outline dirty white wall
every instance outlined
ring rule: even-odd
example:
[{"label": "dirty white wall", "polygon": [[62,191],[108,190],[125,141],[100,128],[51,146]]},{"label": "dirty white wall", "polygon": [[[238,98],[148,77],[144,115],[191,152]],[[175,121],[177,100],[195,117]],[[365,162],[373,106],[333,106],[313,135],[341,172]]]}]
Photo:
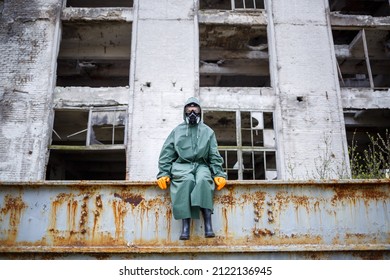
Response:
[{"label": "dirty white wall", "polygon": [[169,0],[163,1],[143,0],[138,2],[138,8],[134,11],[135,19],[133,26],[133,51],[134,57],[132,64],[131,83],[134,88],[132,100],[132,122],[130,126],[130,140],[131,144],[128,163],[129,180],[152,180],[156,178],[158,156],[163,142],[173,128],[183,121],[183,105],[187,98],[196,95],[196,89],[198,82],[197,72],[198,64],[197,54],[198,52],[197,23],[194,6],[194,1],[183,1]]},{"label": "dirty white wall", "polygon": [[328,0],[293,0],[289,1],[277,0],[267,1],[269,25],[269,36],[271,43],[270,54],[272,58],[270,67],[273,77],[273,85],[277,99],[276,109],[279,157],[279,165],[282,179],[337,178],[348,170],[348,165],[347,150],[341,100],[335,64],[335,59],[331,33],[326,11],[328,4]]},{"label": "dirty white wall", "polygon": [[5,1],[0,16],[0,125],[0,180],[7,181],[18,181],[40,180],[44,179],[44,175],[47,146],[51,128],[49,114],[51,110],[52,102],[51,94],[53,87],[54,74],[53,70],[56,57],[56,50],[58,35],[58,23],[61,1],[55,0],[33,0],[31,1]]}]

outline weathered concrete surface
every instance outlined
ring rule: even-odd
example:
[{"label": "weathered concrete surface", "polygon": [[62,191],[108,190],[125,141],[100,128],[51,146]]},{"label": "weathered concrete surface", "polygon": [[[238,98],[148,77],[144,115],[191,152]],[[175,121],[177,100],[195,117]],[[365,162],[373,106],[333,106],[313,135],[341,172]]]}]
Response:
[{"label": "weathered concrete surface", "polygon": [[367,15],[347,15],[341,14],[337,12],[330,12],[330,20],[332,25],[335,29],[356,28],[356,27],[365,28],[386,29],[386,30],[390,29],[390,17],[375,17]]},{"label": "weathered concrete surface", "polygon": [[390,180],[374,181],[272,182],[228,182],[227,187],[215,195],[215,211],[212,217],[216,238],[207,239],[203,237],[203,226],[201,220],[192,221],[191,240],[179,241],[180,221],[173,220],[170,205],[169,192],[160,190],[153,182],[70,182],[0,183],[0,254],[4,257],[25,253],[51,253],[54,259],[57,253],[75,255],[83,253],[106,255],[110,258],[122,253],[138,255],[151,254],[167,257],[186,255],[200,256],[204,254],[246,256],[264,255],[279,258],[308,257],[311,251],[314,257],[327,256],[345,258],[356,256],[365,257],[388,258],[390,247],[390,213],[388,207],[390,200]]},{"label": "weathered concrete surface", "polygon": [[342,88],[341,92],[343,108],[347,108],[372,109],[388,109],[390,102],[390,90],[386,90],[376,91],[372,89],[362,88]]},{"label": "weathered concrete surface", "polygon": [[44,179],[47,147],[51,133],[51,125],[50,116],[52,105],[51,93],[53,88],[55,78],[53,71],[56,59],[56,53],[58,41],[58,27],[61,8],[59,0],[35,1],[5,1],[0,20],[0,73],[1,77],[0,90],[0,180],[16,180],[27,181]]},{"label": "weathered concrete surface", "polygon": [[109,8],[72,8],[64,8],[61,15],[61,20],[68,21],[73,21],[77,20],[86,21],[120,21],[133,22],[133,8],[119,8],[115,7]]},{"label": "weathered concrete surface", "polygon": [[198,58],[197,21],[194,1],[179,2],[172,0],[158,2],[148,0],[139,2],[135,15],[136,20],[133,24],[133,33],[132,42],[138,42],[134,46],[134,58],[132,65],[131,77],[133,89],[131,98],[132,104],[130,108],[131,118],[129,142],[131,146],[129,150],[128,167],[128,176],[130,180],[153,180],[157,173],[157,160],[163,142],[173,128],[183,120],[182,110],[186,99],[191,96],[197,95],[198,75]]},{"label": "weathered concrete surface", "polygon": [[54,99],[55,108],[75,107],[104,106],[113,106],[128,105],[128,97],[130,92],[129,87],[101,88],[75,87],[56,87],[54,93],[53,99]]},{"label": "weathered concrete surface", "polygon": [[[341,100],[335,64],[335,59],[329,23],[326,15],[327,1],[319,0],[312,1],[308,0],[287,1],[267,1],[267,9],[273,12],[268,14],[269,36],[271,42],[270,57],[275,57],[271,61],[270,67],[274,81],[273,86],[277,95],[276,111],[278,140],[280,178],[291,179],[330,178],[338,178],[349,175],[349,165]],[[331,168],[326,169],[324,164],[331,161]]]},{"label": "weathered concrete surface", "polygon": [[275,110],[276,97],[272,88],[229,88],[207,87],[200,87],[200,99],[202,102],[204,110],[227,110],[232,109],[249,110],[247,111],[253,110],[255,105],[256,110],[260,110],[271,111]]}]

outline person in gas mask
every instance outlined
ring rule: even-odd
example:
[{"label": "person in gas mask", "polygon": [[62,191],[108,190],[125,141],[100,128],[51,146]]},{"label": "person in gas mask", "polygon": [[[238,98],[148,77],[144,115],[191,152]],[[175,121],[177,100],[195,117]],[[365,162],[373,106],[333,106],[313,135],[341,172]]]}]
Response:
[{"label": "person in gas mask", "polygon": [[178,125],[169,135],[162,147],[158,163],[159,169],[157,176],[157,182],[159,187],[164,190],[170,185],[170,192],[172,204],[173,215],[176,220],[182,219],[182,229],[180,237],[181,241],[190,239],[190,229],[191,219],[199,219],[201,211],[204,220],[205,238],[215,237],[212,226],[211,215],[213,212],[213,198],[215,187],[220,191],[226,184],[226,174],[223,170],[223,160],[218,151],[218,145],[214,131],[201,121],[201,107],[199,101],[193,97],[188,99],[185,104],[183,114],[184,122]]}]

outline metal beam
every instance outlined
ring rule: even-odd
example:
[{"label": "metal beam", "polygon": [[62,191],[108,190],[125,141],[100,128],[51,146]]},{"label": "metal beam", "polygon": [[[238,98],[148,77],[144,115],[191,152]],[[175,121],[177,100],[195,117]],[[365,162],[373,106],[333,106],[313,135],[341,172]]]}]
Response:
[{"label": "metal beam", "polygon": [[147,253],[168,255],[189,254],[195,255],[210,254],[236,254],[242,256],[246,254],[272,253],[284,255],[291,253],[310,252],[346,255],[350,252],[375,252],[389,256],[390,220],[388,209],[390,202],[390,180],[347,181],[310,181],[294,182],[274,181],[270,182],[252,181],[229,181],[226,187],[215,194],[215,206],[213,220],[216,238],[204,238],[202,220],[192,220],[191,240],[183,241],[178,240],[181,223],[173,219],[169,192],[160,190],[154,182],[102,181],[60,181],[27,183],[11,182],[0,182],[0,256],[15,253],[27,253],[54,254],[58,253],[75,254],[91,253],[96,254],[141,254]]}]

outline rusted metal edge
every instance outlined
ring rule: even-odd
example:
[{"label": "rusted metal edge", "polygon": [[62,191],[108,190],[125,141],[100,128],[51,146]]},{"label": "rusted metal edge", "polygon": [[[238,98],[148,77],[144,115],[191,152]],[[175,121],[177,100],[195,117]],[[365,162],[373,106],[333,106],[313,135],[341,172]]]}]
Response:
[{"label": "rusted metal edge", "polygon": [[141,254],[146,253],[163,253],[167,254],[184,253],[245,253],[278,252],[282,253],[289,252],[305,252],[309,251],[314,252],[341,251],[390,251],[390,244],[360,245],[311,245],[289,246],[227,246],[172,246],[112,246],[108,247],[96,246],[79,247],[69,246],[54,247],[50,246],[20,246],[0,247],[0,254],[3,253],[137,253]]},{"label": "rusted metal edge", "polygon": [[[285,181],[279,180],[269,181],[249,180],[241,181],[231,180],[227,182],[227,186],[259,186],[263,187],[286,186],[292,187],[297,186],[320,185],[331,186],[336,186],[347,185],[351,186],[355,185],[360,187],[363,185],[390,185],[390,179],[375,179],[353,180],[307,180]],[[144,187],[157,186],[157,181],[125,181],[127,180],[110,181],[98,180],[100,181],[81,180],[79,181],[7,181],[0,181],[0,187],[17,186],[25,186],[23,187],[34,186],[38,187],[41,186],[71,186],[84,187],[93,186],[95,187],[104,186],[129,187],[127,186]]]}]

